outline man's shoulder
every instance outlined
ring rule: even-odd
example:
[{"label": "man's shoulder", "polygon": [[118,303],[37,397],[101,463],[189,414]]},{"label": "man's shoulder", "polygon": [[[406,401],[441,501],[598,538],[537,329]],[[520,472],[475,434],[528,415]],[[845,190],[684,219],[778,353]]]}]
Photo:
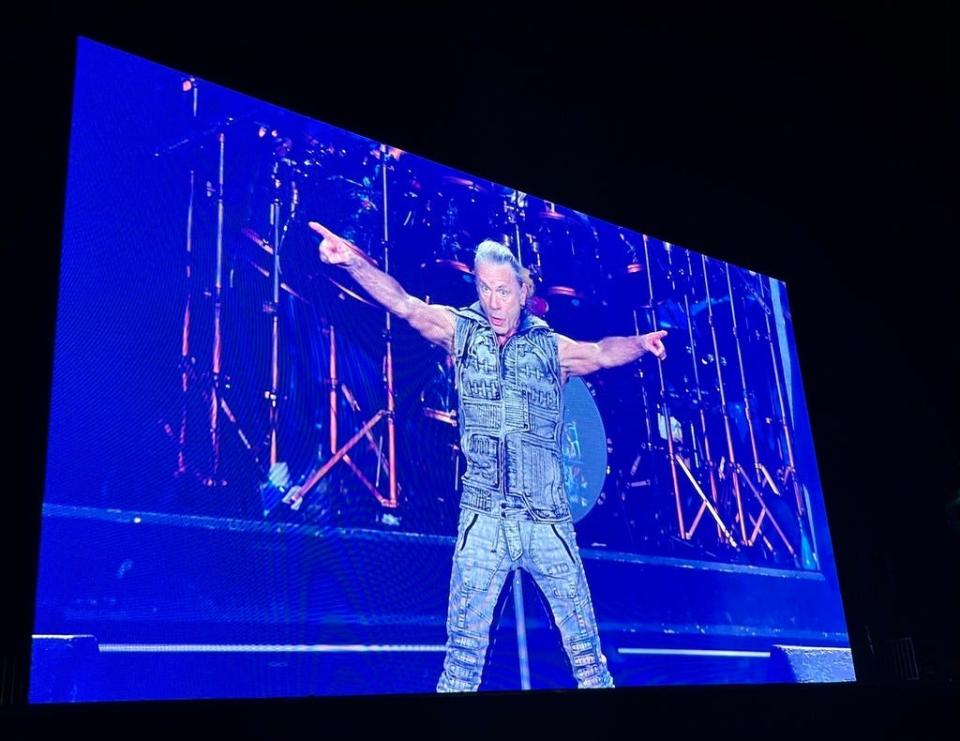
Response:
[{"label": "man's shoulder", "polygon": [[452,312],[458,317],[472,321],[481,322],[485,320],[485,317],[480,308],[479,303],[475,303],[469,306],[457,308],[449,307]]},{"label": "man's shoulder", "polygon": [[530,329],[553,331],[552,327],[543,319],[527,311],[526,320],[526,326]]}]

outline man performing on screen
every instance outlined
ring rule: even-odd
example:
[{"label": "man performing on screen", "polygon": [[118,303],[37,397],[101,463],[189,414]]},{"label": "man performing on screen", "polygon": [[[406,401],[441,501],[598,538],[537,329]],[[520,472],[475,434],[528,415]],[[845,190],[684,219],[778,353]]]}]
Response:
[{"label": "man performing on screen", "polygon": [[397,281],[371,264],[354,245],[313,221],[309,226],[323,237],[319,253],[324,262],[344,267],[369,294],[393,314],[405,320],[424,337],[454,355],[458,391],[461,449],[466,459],[448,605],[446,657],[437,692],[475,692],[480,685],[494,609],[507,575],[521,567],[533,577],[548,601],[579,688],[613,687],[613,681],[601,649],[596,621],[563,482],[561,447],[563,386],[568,378],[628,363],[648,353],[665,359],[664,330],[631,337],[610,337],[597,342],[577,342],[559,334],[525,308],[530,288],[514,255],[502,244],[486,240],[476,248],[474,274],[479,300],[465,309],[428,304],[407,293]]}]

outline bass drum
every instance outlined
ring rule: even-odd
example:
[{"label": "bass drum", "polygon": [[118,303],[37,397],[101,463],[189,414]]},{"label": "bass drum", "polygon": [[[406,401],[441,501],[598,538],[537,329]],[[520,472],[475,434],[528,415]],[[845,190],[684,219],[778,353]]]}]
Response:
[{"label": "bass drum", "polygon": [[564,482],[568,500],[574,522],[578,522],[587,516],[599,499],[605,482],[607,470],[607,439],[601,416],[591,390],[581,378],[570,378],[564,389],[564,406],[561,442]]}]

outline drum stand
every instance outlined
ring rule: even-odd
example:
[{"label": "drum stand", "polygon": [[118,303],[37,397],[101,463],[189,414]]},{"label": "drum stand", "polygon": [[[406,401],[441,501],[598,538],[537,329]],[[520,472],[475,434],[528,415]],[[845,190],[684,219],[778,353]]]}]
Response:
[{"label": "drum stand", "polygon": [[264,396],[269,400],[269,458],[271,469],[278,464],[279,381],[279,353],[280,341],[279,322],[281,279],[280,253],[289,225],[295,219],[299,198],[296,181],[290,180],[290,214],[280,230],[281,210],[279,167],[279,160],[274,163],[272,174],[275,193],[270,209],[270,223],[273,229],[272,299],[270,304],[265,306],[265,311],[271,315],[271,388]]},{"label": "drum stand", "polygon": [[270,274],[272,288],[271,301],[264,304],[264,312],[271,316],[271,334],[270,387],[263,395],[269,401],[268,420],[269,471],[266,482],[261,484],[260,491],[264,517],[269,514],[279,497],[286,493],[289,482],[289,471],[286,463],[279,460],[279,448],[278,431],[280,407],[279,379],[280,335],[279,319],[281,288],[287,288],[281,281],[281,251],[290,223],[295,219],[299,198],[296,182],[290,179],[290,193],[289,214],[281,229],[281,192],[282,182],[279,177],[280,157],[278,153],[271,172],[271,181],[274,191],[274,196],[270,203],[269,221],[273,231],[272,244],[264,241],[259,244],[272,254],[272,270]]},{"label": "drum stand", "polygon": [[[392,315],[386,311],[384,336],[385,342],[384,377],[386,388],[386,408],[378,410],[342,447],[337,448],[337,418],[338,396],[342,389],[345,398],[354,410],[359,411],[359,405],[347,386],[338,381],[336,367],[336,339],[334,327],[330,326],[330,378],[329,382],[330,426],[330,441],[331,457],[300,486],[292,487],[281,500],[295,510],[299,510],[306,494],[322,480],[339,461],[343,460],[360,481],[385,508],[396,508],[398,504],[398,493],[399,487],[396,474],[396,444],[395,401],[392,346]],[[349,451],[365,437],[376,451],[378,462],[376,481],[372,484],[349,457]],[[387,170],[392,157],[385,146],[381,144],[381,157],[384,271],[389,273],[389,240]],[[382,437],[379,444],[374,441],[371,431],[378,423],[386,420],[388,447],[385,461],[382,449]],[[380,472],[384,466],[387,470],[389,487],[387,497],[379,492]]]},{"label": "drum stand", "polygon": [[[204,487],[223,487],[228,484],[220,470],[223,415],[233,426],[242,445],[252,456],[257,468],[264,469],[249,439],[240,426],[223,393],[221,380],[222,360],[223,267],[224,249],[224,173],[226,138],[226,129],[234,119],[228,118],[215,129],[201,134],[216,133],[218,160],[218,172],[216,180],[217,223],[216,230],[216,263],[213,292],[213,315],[214,329],[210,372],[201,374],[196,371],[194,359],[191,354],[191,331],[194,289],[197,279],[197,265],[193,242],[194,230],[194,217],[197,171],[195,167],[190,168],[190,186],[187,213],[185,274],[188,282],[181,331],[180,371],[181,377],[181,406],[178,430],[175,435],[169,424],[163,424],[166,433],[177,440],[177,460],[174,477],[179,478],[192,469]],[[200,394],[208,410],[209,422],[210,458],[203,472],[188,465],[186,451],[188,432],[188,411],[190,396],[196,393]],[[191,78],[192,114],[196,120],[197,110],[197,82]]]},{"label": "drum stand", "polygon": [[[523,266],[521,229],[520,222],[525,219],[526,199],[526,195],[518,190],[514,190],[509,199],[504,205],[507,224],[512,227],[510,237],[516,252],[516,257],[519,264]],[[540,270],[539,254],[537,254],[537,263],[536,268]]]},{"label": "drum stand", "polygon": [[[674,447],[673,441],[672,418],[669,407],[662,361],[658,359],[657,366],[660,384],[660,407],[663,418],[667,447],[667,456],[670,467],[673,491],[675,499],[678,522],[679,535],[682,540],[689,540],[704,511],[708,511],[717,523],[718,528],[732,546],[736,548],[736,543],[724,524],[715,507],[695,478],[679,453]],[[685,525],[678,472],[678,466],[703,502],[696,517],[694,526],[688,532]],[[658,326],[654,297],[654,292],[650,267],[649,244],[648,236],[643,234],[645,268],[647,276],[651,327],[655,330]],[[639,331],[634,325],[638,335]]]},{"label": "drum stand", "polygon": [[[700,431],[710,494],[708,498],[686,465],[678,457],[678,461],[692,485],[701,497],[702,502],[689,529],[684,535],[685,540],[691,540],[706,510],[716,520],[718,538],[735,548],[739,547],[720,517],[717,508],[719,502],[716,466],[712,458],[706,420],[706,414],[698,367],[699,362],[691,317],[689,298],[685,291],[684,296],[684,307],[686,319],[694,382],[696,391],[696,402],[699,414]],[[685,250],[687,262],[688,274],[692,285],[692,264],[689,250]]]},{"label": "drum stand", "polygon": [[[769,473],[759,460],[743,361],[731,283],[729,264],[724,266],[731,307],[732,332],[736,349],[741,383],[741,389],[749,438],[759,485],[755,484],[737,459],[734,447],[729,412],[724,389],[715,324],[709,287],[709,279],[706,255],[701,255],[708,315],[714,351],[714,364],[716,369],[730,470],[728,475],[729,485],[737,505],[737,516],[742,544],[752,546],[760,535],[764,518],[768,518],[791,555],[795,558],[796,554],[776,519],[767,507],[761,491],[765,485],[769,485],[776,495],[780,495]],[[749,516],[754,528],[748,537],[741,483],[748,488],[760,505],[761,511],[758,517]],[[763,539],[770,551],[773,547],[768,539]]]},{"label": "drum stand", "polygon": [[[733,294],[729,263],[725,263],[725,270],[728,292],[730,296],[732,331],[737,354],[745,416],[757,480],[756,485],[744,470],[742,465],[738,463],[736,468],[743,480],[759,503],[762,510],[757,517],[749,516],[754,526],[748,544],[753,545],[760,533],[764,518],[768,518],[791,556],[796,558],[796,552],[778,523],[764,501],[762,491],[768,485],[775,496],[781,496],[771,475],[759,458],[747,384]],[[771,545],[767,541],[768,549]]]},{"label": "drum stand", "polygon": [[[191,376],[190,353],[190,329],[193,275],[195,271],[192,241],[193,231],[193,217],[196,181],[196,170],[191,166],[190,173],[190,185],[187,214],[185,256],[185,270],[188,289],[185,301],[181,337],[181,356],[180,361],[182,402],[179,429],[177,436],[177,465],[174,476],[179,477],[187,472],[185,452],[188,420],[187,409]],[[195,125],[197,116],[198,92],[196,80],[192,78],[183,85],[189,84],[192,100],[191,111]]]}]

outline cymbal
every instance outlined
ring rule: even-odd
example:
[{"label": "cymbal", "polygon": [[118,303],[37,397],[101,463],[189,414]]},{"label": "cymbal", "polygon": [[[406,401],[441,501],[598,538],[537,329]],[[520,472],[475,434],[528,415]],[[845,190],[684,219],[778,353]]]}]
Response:
[{"label": "cymbal", "polygon": [[370,149],[370,155],[377,159],[381,159],[384,151],[386,152],[387,156],[395,160],[399,160],[407,152],[396,147],[390,146],[384,144]]},{"label": "cymbal", "polygon": [[653,310],[658,309],[670,303],[677,303],[668,298],[664,298],[662,299],[657,299],[643,303],[631,304],[635,308],[649,310]]},{"label": "cymbal", "polygon": [[344,294],[362,303],[377,309],[377,305],[362,296],[351,289],[345,286],[341,283],[327,276],[325,276],[329,282],[335,286]]},{"label": "cymbal", "polygon": [[448,184],[462,187],[477,192],[486,192],[488,188],[474,181],[455,176],[442,176],[442,181]]},{"label": "cymbal", "polygon": [[[289,286],[289,285],[281,281],[280,287],[283,291],[303,302],[309,304],[310,302]],[[270,271],[257,264],[256,262],[248,258],[247,261],[255,270],[266,278],[270,278]]]},{"label": "cymbal", "polygon": [[553,207],[528,212],[532,217],[548,221],[563,222],[589,230],[591,228],[589,217],[579,212],[572,210],[560,211]]},{"label": "cymbal", "polygon": [[553,286],[549,286],[544,289],[544,292],[552,296],[563,297],[574,299],[580,299],[584,298],[584,294],[572,286],[555,285]]},{"label": "cymbal", "polygon": [[422,285],[425,295],[435,302],[459,305],[467,305],[476,299],[473,274],[470,268],[464,263],[454,259],[436,258],[420,264],[422,275]]},{"label": "cymbal", "polygon": [[424,407],[423,412],[424,416],[444,423],[456,427],[457,425],[457,414],[456,410],[447,411]]},{"label": "cymbal", "polygon": [[359,182],[341,174],[337,174],[326,177],[328,181],[344,183],[356,188],[366,188],[373,191],[373,188],[367,186],[363,183]]},{"label": "cymbal", "polygon": [[577,315],[585,314],[586,309],[593,306],[593,302],[588,294],[576,287],[567,285],[550,285],[542,288],[539,292],[547,304],[553,318],[557,318],[562,314],[573,312]]},{"label": "cymbal", "polygon": [[432,261],[421,263],[420,268],[428,271],[437,270],[458,272],[467,276],[472,276],[472,270],[465,263],[452,259],[438,258]]},{"label": "cymbal", "polygon": [[570,221],[569,217],[564,213],[553,210],[544,210],[542,211],[537,211],[532,214],[535,218],[557,221]]},{"label": "cymbal", "polygon": [[266,252],[271,255],[273,254],[273,248],[269,241],[260,236],[256,231],[248,227],[241,228],[241,233],[247,238]]}]

